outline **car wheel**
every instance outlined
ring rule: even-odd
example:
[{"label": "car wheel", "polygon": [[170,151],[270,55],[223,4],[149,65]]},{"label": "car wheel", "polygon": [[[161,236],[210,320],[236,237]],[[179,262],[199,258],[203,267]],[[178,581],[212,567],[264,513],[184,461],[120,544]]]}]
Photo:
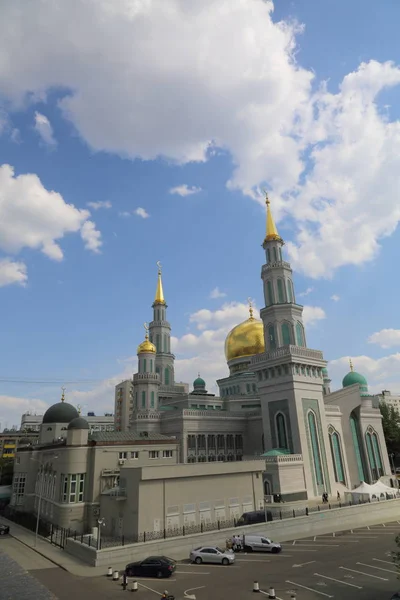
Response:
[{"label": "car wheel", "polygon": [[277,554],[279,551],[279,549],[277,548],[272,548],[271,552],[274,554]]},{"label": "car wheel", "polygon": [[195,561],[193,561],[197,564],[201,564],[203,562],[201,557],[196,557]]},{"label": "car wheel", "polygon": [[162,578],[163,576],[163,575],[162,571],[158,570],[156,574],[157,579],[158,578]]},{"label": "car wheel", "polygon": [[222,560],[222,564],[224,565],[228,565],[229,564],[229,560],[227,558],[223,558]]},{"label": "car wheel", "polygon": [[253,552],[253,548],[249,546],[244,545],[246,546],[244,546],[244,551],[247,552]]}]

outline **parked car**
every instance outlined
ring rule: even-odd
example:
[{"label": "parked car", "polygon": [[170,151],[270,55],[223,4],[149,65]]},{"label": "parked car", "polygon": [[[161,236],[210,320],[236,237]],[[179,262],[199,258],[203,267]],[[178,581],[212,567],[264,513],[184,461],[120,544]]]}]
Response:
[{"label": "parked car", "polygon": [[151,577],[166,578],[171,576],[176,569],[176,563],[174,560],[164,556],[152,556],[140,561],[130,563],[126,565],[125,572],[128,577],[133,576]]},{"label": "parked car", "polygon": [[247,525],[255,524],[273,520],[271,511],[260,510],[258,511],[254,511],[243,513],[236,523],[236,527]]},{"label": "parked car", "polygon": [[205,563],[213,563],[225,565],[233,564],[235,561],[235,554],[232,552],[223,550],[217,547],[199,547],[195,549],[190,552],[190,559],[192,563],[200,564],[204,562]]},{"label": "parked car", "polygon": [[9,526],[8,526],[1,524],[0,525],[0,535],[4,535],[9,534],[10,530]]},{"label": "parked car", "polygon": [[400,598],[400,592],[396,592],[391,598],[391,600],[399,600]]},{"label": "parked car", "polygon": [[246,535],[241,536],[242,542],[242,546],[245,552],[259,551],[262,552],[270,552],[276,554],[282,551],[282,548],[281,544],[273,542],[272,540],[262,535],[258,534],[252,534]]}]

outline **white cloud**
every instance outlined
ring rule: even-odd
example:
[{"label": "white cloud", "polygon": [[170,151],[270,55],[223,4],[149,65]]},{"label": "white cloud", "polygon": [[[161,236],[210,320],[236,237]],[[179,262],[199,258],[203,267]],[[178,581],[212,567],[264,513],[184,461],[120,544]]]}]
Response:
[{"label": "white cloud", "polygon": [[118,216],[125,218],[127,218],[133,215],[132,214],[132,213],[128,211],[120,211],[118,214]]},{"label": "white cloud", "polygon": [[[250,7],[246,0],[195,0],[143,1],[75,0],[73,11],[68,2],[32,0],[18,12],[11,1],[4,5],[0,27],[0,87],[4,96],[19,108],[27,100],[45,99],[47,90],[68,90],[58,105],[92,149],[147,160],[162,157],[176,163],[206,160],[217,148],[229,152],[235,167],[228,185],[255,196],[254,188],[267,182],[271,191],[277,221],[287,212],[298,221],[295,239],[288,246],[294,266],[311,277],[327,277],[344,264],[361,265],[377,256],[380,239],[393,233],[400,218],[400,206],[393,191],[400,187],[400,127],[387,110],[380,110],[376,100],[380,91],[400,85],[400,69],[392,63],[365,62],[344,78],[336,95],[324,85],[313,94],[312,83],[315,74],[296,63],[296,38],[303,29],[293,22],[272,22],[273,2],[253,0]],[[29,53],[20,51],[29,42]],[[79,13],[79,28],[74,24]]]},{"label": "white cloud", "polygon": [[326,318],[326,314],[324,310],[320,307],[313,306],[309,306],[305,305],[303,311],[303,321],[305,326],[312,326],[317,323],[317,322]]},{"label": "white cloud", "polygon": [[383,348],[389,348],[395,346],[400,346],[400,330],[392,329],[383,329],[374,333],[368,338],[368,342],[380,345]]},{"label": "white cloud", "polygon": [[25,264],[21,262],[16,262],[7,258],[5,259],[0,259],[0,287],[1,287],[13,284],[17,284],[25,286],[28,278],[27,275],[27,269]]},{"label": "white cloud", "polygon": [[88,237],[95,237],[94,224],[86,225],[89,214],[86,210],[77,209],[74,205],[66,203],[61,195],[54,191],[47,191],[36,174],[23,174],[15,176],[13,167],[5,164],[0,166],[0,249],[15,254],[25,248],[39,250],[53,260],[62,260],[64,254],[57,242],[67,234],[81,231],[86,242],[86,247],[96,251],[95,245],[88,243]]},{"label": "white cloud", "polygon": [[138,208],[134,210],[134,214],[144,219],[149,218],[150,216],[148,212],[143,208],[142,207],[138,207]]},{"label": "white cloud", "polygon": [[100,253],[100,249],[102,245],[101,236],[100,232],[96,228],[95,224],[92,221],[86,220],[82,226],[81,231],[81,236],[85,244],[85,248],[95,253]]},{"label": "white cloud", "polygon": [[[195,324],[197,329],[202,330],[212,327],[226,327],[230,328],[248,318],[249,318],[249,307],[245,304],[237,302],[231,302],[229,303],[225,303],[221,308],[214,311],[207,309],[202,309],[190,315],[189,322]],[[254,316],[258,318],[258,310],[254,308],[255,314]]]},{"label": "white cloud", "polygon": [[340,300],[340,296],[336,294],[334,294],[329,298],[335,302],[338,302]]},{"label": "white cloud", "polygon": [[186,183],[181,185],[177,186],[170,189],[169,192],[170,194],[177,195],[184,197],[195,194],[199,193],[202,189],[203,188],[193,186],[189,187]]},{"label": "white cloud", "polygon": [[109,209],[113,206],[112,205],[110,201],[95,201],[91,202],[88,202],[87,205],[91,208],[95,210],[104,209]]},{"label": "white cloud", "polygon": [[226,293],[220,291],[218,287],[215,287],[210,293],[210,298],[213,299],[217,299],[221,298],[226,297]]},{"label": "white cloud", "polygon": [[33,398],[32,399],[5,395],[0,395],[0,432],[6,427],[10,428],[14,425],[20,426],[21,419],[21,415],[30,410],[32,413],[43,414],[46,409],[50,406],[42,400]]},{"label": "white cloud", "polygon": [[314,288],[312,287],[308,287],[305,291],[297,294],[298,297],[304,297],[308,295],[314,291]]},{"label": "white cloud", "polygon": [[46,116],[38,112],[35,112],[35,123],[34,128],[39,135],[43,142],[47,145],[51,146],[55,146],[57,143],[55,139],[53,134],[53,130],[49,120]]}]

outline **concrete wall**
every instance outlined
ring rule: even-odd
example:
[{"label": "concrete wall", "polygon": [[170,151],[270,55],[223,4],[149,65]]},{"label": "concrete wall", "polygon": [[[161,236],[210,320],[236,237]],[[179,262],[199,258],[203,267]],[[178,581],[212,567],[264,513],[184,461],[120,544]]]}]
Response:
[{"label": "concrete wall", "polygon": [[306,517],[300,517],[239,528],[235,528],[212,532],[208,532],[180,537],[104,549],[97,551],[86,546],[83,551],[80,542],[72,540],[67,540],[66,551],[93,566],[111,566],[120,568],[131,561],[138,560],[151,555],[166,555],[176,559],[183,559],[188,557],[191,549],[202,544],[217,545],[225,545],[225,540],[234,534],[258,532],[263,533],[275,541],[283,542],[295,539],[339,531],[344,531],[370,525],[389,522],[397,519],[400,512],[400,500],[396,499],[368,504],[329,510],[318,512]]}]

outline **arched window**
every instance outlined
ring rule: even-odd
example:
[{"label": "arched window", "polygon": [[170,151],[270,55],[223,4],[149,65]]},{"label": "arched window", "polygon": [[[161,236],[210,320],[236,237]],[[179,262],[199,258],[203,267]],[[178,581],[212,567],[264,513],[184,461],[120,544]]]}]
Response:
[{"label": "arched window", "polygon": [[140,408],[138,406],[138,392],[135,392],[135,407],[136,409]]},{"label": "arched window", "polygon": [[296,326],[296,336],[297,346],[301,347],[304,346],[304,342],[303,327],[301,323],[297,321]]},{"label": "arched window", "polygon": [[153,372],[153,359],[150,359],[150,372]]},{"label": "arched window", "polygon": [[283,323],[281,329],[282,333],[282,337],[283,345],[291,345],[290,332],[289,324],[287,323]]},{"label": "arched window", "polygon": [[286,422],[285,418],[283,414],[279,412],[276,416],[276,427],[277,435],[278,447],[287,449],[288,447],[287,433],[286,426]]},{"label": "arched window", "polygon": [[144,391],[142,391],[142,408],[145,408],[146,406],[146,392]]},{"label": "arched window", "polygon": [[272,305],[274,302],[274,298],[273,289],[271,281],[267,281],[267,306]]},{"label": "arched window", "polygon": [[339,434],[335,431],[333,427],[329,427],[329,437],[332,459],[333,464],[334,468],[335,477],[335,481],[341,483],[346,484],[344,473],[343,459],[341,447],[341,443]]},{"label": "arched window", "polygon": [[164,380],[165,385],[169,385],[170,381],[170,372],[168,367],[166,367],[164,372],[164,376],[165,382]]},{"label": "arched window", "polygon": [[160,334],[156,334],[156,348],[157,352],[160,352],[161,351],[160,340]]},{"label": "arched window", "polygon": [[145,373],[147,370],[147,360],[145,359],[143,359],[143,372]]},{"label": "arched window", "polygon": [[154,408],[155,404],[155,395],[154,391],[151,391],[151,405],[150,403],[151,408]]},{"label": "arched window", "polygon": [[268,327],[268,331],[269,347],[271,351],[274,351],[276,348],[276,342],[275,333],[275,329],[273,325],[271,325]]},{"label": "arched window", "polygon": [[321,455],[318,436],[317,429],[317,423],[315,413],[309,410],[308,416],[308,420],[309,430],[311,441],[314,469],[317,485],[323,485],[324,483],[321,460]]},{"label": "arched window", "polygon": [[267,480],[265,480],[264,483],[264,492],[266,496],[271,495],[271,489],[270,482]]},{"label": "arched window", "polygon": [[277,260],[277,251],[276,247],[273,248],[274,262],[277,262],[278,258]]},{"label": "arched window", "polygon": [[267,253],[268,263],[272,262],[271,261],[271,258],[270,249],[267,249]]},{"label": "arched window", "polygon": [[384,474],[381,455],[377,433],[373,429],[372,427],[368,427],[366,435],[366,443],[369,462],[372,476],[373,480],[376,480]]},{"label": "arched window", "polygon": [[278,301],[279,303],[283,303],[285,302],[285,298],[283,282],[281,279],[278,279],[277,281],[278,297]]},{"label": "arched window", "polygon": [[366,435],[366,443],[369,462],[372,478],[373,481],[376,481],[378,478],[375,458],[373,449],[372,444],[372,438],[371,433],[367,432]]},{"label": "arched window", "polygon": [[376,463],[378,471],[378,475],[379,477],[383,475],[384,475],[382,460],[379,445],[379,441],[378,436],[376,432],[375,431],[372,435],[372,443],[376,461]]},{"label": "arched window", "polygon": [[356,418],[353,413],[350,417],[350,426],[352,435],[352,439],[355,452],[358,471],[358,475],[361,482],[366,480],[365,476],[361,450],[360,440],[358,423]]},{"label": "arched window", "polygon": [[287,280],[287,292],[288,300],[289,302],[293,302],[293,298],[291,282],[290,280]]}]

